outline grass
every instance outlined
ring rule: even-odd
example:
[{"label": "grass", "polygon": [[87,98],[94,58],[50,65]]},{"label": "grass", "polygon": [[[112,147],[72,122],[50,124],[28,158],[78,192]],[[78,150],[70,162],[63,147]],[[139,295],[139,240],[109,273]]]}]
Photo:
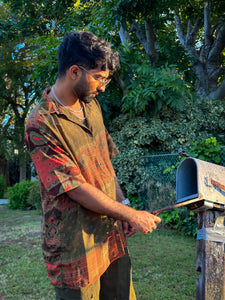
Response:
[{"label": "grass", "polygon": [[[195,299],[195,281],[197,274],[195,270],[196,258],[196,242],[194,239],[180,236],[175,232],[161,227],[150,235],[144,236],[137,234],[129,239],[129,247],[133,268],[133,280],[138,300],[188,300]],[[0,263],[1,267],[0,276],[0,299],[5,300],[54,300],[54,291],[49,282],[42,256],[40,244],[41,218],[37,211],[27,211],[9,210],[6,205],[0,205]]]}]

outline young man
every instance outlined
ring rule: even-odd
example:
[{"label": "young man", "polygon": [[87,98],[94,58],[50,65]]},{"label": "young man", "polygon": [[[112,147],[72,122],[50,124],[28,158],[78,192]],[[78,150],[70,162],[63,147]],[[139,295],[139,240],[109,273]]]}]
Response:
[{"label": "young man", "polygon": [[43,254],[49,277],[56,290],[56,299],[61,300],[83,299],[120,300],[136,299],[132,283],[130,258],[127,249],[126,237],[133,235],[137,231],[146,234],[156,228],[156,224],[161,219],[144,211],[137,211],[126,205],[126,200],[119,186],[110,160],[119,152],[104,126],[100,107],[96,99],[97,93],[105,91],[105,86],[110,82],[109,75],[119,68],[119,62],[118,53],[112,50],[109,43],[88,32],[75,32],[66,36],[60,46],[58,56],[58,77],[54,87],[44,90],[44,95],[40,102],[31,113],[26,123],[26,144],[38,173],[41,191],[43,214],[42,228],[43,232]]}]

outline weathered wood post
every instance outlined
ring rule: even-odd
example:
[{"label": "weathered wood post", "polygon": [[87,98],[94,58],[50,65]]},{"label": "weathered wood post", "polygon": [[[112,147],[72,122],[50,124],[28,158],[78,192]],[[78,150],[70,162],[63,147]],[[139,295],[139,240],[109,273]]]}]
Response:
[{"label": "weathered wood post", "polygon": [[[200,277],[196,281],[196,300],[225,300],[225,273],[224,244],[225,238],[224,221],[224,217],[221,213],[221,211],[215,210],[205,210],[207,211],[198,212],[198,225],[197,248],[197,257],[196,270],[200,273]],[[220,218],[222,220],[221,224],[217,227],[217,223]]]},{"label": "weathered wood post", "polygon": [[190,209],[197,212],[198,216],[197,252],[197,257],[196,270],[200,272],[200,276],[196,281],[196,300],[225,300],[225,218],[225,189],[225,167],[206,162],[196,159],[190,157],[185,159],[180,165],[177,171],[176,192],[177,202],[179,206],[186,206]]}]

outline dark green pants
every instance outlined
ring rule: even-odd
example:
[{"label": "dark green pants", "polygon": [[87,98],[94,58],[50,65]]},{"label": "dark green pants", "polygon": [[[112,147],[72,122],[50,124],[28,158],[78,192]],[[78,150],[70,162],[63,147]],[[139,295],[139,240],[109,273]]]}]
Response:
[{"label": "dark green pants", "polygon": [[55,288],[56,294],[56,300],[90,300],[88,299],[97,300],[136,300],[135,293],[133,287],[131,269],[131,265],[130,258],[128,252],[125,255],[112,263],[106,271],[97,281],[90,285],[79,290],[65,289]]}]

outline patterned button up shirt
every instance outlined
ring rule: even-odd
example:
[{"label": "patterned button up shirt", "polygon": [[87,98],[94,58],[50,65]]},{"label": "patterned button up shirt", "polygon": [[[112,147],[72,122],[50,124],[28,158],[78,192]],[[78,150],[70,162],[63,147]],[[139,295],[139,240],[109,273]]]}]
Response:
[{"label": "patterned button up shirt", "polygon": [[52,284],[58,287],[76,289],[84,287],[92,283],[100,277],[112,262],[125,254],[126,240],[123,233],[121,222],[103,215],[97,214],[83,207],[69,197],[66,192],[79,186],[84,183],[88,183],[100,190],[112,199],[116,201],[116,191],[114,179],[115,174],[110,160],[119,152],[105,128],[100,107],[96,99],[88,104],[83,104],[85,114],[88,126],[86,126],[69,110],[50,99],[49,95],[50,89],[46,89],[40,102],[30,114],[26,124],[26,144],[38,173],[41,190],[42,205],[43,213],[42,225],[43,239],[42,244],[43,254],[49,277]]}]

